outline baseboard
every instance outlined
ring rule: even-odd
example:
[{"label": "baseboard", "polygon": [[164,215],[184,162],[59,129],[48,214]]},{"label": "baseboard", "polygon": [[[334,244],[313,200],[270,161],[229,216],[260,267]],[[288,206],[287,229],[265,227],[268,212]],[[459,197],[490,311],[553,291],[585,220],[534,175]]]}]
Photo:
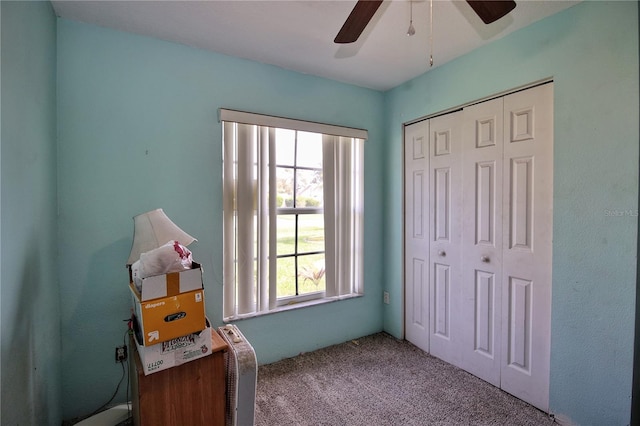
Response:
[{"label": "baseboard", "polygon": [[559,414],[551,413],[550,415],[554,418],[554,422],[562,426],[578,426],[577,423],[573,422],[569,417],[563,414]]}]

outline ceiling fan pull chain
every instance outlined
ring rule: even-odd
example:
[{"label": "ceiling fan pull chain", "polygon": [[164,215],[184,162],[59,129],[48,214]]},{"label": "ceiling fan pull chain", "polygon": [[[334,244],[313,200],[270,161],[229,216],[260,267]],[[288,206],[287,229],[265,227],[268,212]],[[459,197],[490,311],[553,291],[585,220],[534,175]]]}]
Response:
[{"label": "ceiling fan pull chain", "polygon": [[429,37],[430,53],[430,67],[434,66],[433,65],[433,0],[430,0],[430,33]]}]

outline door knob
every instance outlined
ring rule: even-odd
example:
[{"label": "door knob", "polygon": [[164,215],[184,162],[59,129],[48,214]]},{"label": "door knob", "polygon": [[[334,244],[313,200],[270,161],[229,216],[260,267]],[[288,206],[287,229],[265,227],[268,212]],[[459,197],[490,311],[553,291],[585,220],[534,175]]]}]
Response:
[{"label": "door knob", "polygon": [[485,263],[489,263],[490,261],[489,257],[485,256],[481,256],[481,259],[480,260]]},{"label": "door knob", "polygon": [[440,250],[438,253],[438,255],[443,257],[446,256],[446,252],[444,250]]}]

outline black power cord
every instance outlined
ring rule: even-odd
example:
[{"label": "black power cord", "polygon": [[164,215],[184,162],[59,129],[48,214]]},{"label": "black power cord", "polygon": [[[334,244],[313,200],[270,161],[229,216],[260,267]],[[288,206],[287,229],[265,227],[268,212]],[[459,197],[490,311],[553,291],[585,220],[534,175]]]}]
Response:
[{"label": "black power cord", "polygon": [[[129,354],[126,360],[127,366],[127,374],[126,397],[126,401],[128,413],[127,420],[132,420],[132,409],[130,401],[130,397],[129,393],[130,389],[130,370],[129,366],[130,358],[134,352],[132,350],[128,350]],[[131,336],[133,332],[131,327],[128,327],[127,331],[124,335],[123,342],[124,346],[127,346],[127,335]]]},{"label": "black power cord", "polygon": [[[115,399],[122,383],[125,377],[125,370],[127,373],[126,375],[127,379],[127,390],[126,394],[128,411],[128,417],[131,418],[131,408],[129,402],[129,373],[128,375],[129,368],[125,369],[125,362],[128,366],[129,359],[127,356],[127,359],[120,363],[122,368],[122,375],[111,398],[105,403],[86,417],[88,418],[101,412]],[[127,346],[126,339],[127,335],[129,335],[130,331],[128,328],[123,337],[123,342],[125,346]]]}]

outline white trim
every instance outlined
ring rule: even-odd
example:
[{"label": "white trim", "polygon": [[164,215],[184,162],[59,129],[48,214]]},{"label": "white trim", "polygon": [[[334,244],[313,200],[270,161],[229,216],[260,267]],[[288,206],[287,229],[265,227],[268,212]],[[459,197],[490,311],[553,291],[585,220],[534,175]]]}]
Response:
[{"label": "white trim", "polygon": [[544,79],[543,79],[510,89],[491,95],[481,98],[456,106],[417,118],[403,123],[403,127],[409,126],[418,122],[444,115],[461,110],[467,107],[494,99],[503,97],[510,94],[553,82],[553,77],[549,77]]},{"label": "white trim", "polygon": [[577,426],[577,423],[576,423],[568,416],[564,414],[557,414],[550,412],[550,416],[554,421],[556,423],[562,426]]},{"label": "white trim", "polygon": [[306,207],[283,207],[281,208],[276,208],[276,214],[282,215],[291,214],[324,214],[324,208],[320,207],[321,208],[311,207],[312,208]]},{"label": "white trim", "polygon": [[354,298],[363,297],[364,293],[352,293],[347,295],[319,298],[313,299],[311,300],[277,307],[268,311],[259,312],[255,312],[247,314],[238,314],[223,318],[223,322],[227,323],[272,314],[280,312],[298,309],[312,306],[325,304]]},{"label": "white trim", "polygon": [[246,112],[220,108],[218,116],[219,121],[230,122],[281,128],[340,136],[366,140],[368,137],[368,131],[363,129],[359,129],[340,126],[313,122],[286,118]]},{"label": "white trim", "polygon": [[301,295],[295,296],[286,296],[278,298],[277,302],[277,306],[280,307],[309,302],[309,301],[313,301],[318,299],[322,299],[326,298],[325,291],[319,291],[311,293],[306,293]]}]

